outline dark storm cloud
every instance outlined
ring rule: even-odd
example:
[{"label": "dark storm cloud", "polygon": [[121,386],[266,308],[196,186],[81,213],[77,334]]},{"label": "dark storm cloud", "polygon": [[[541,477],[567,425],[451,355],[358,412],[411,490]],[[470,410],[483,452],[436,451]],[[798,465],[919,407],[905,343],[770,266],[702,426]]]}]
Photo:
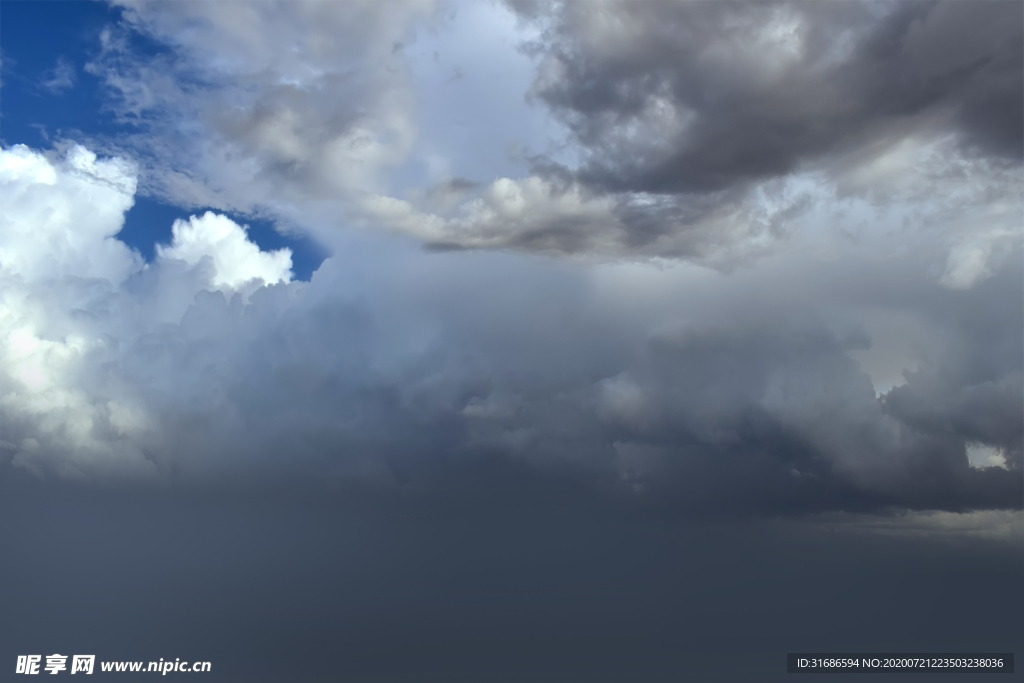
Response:
[{"label": "dark storm cloud", "polygon": [[[140,407],[158,423],[138,445],[167,477],[318,477],[396,491],[432,491],[442,497],[487,495],[509,465],[634,505],[668,509],[689,515],[727,517],[896,508],[953,510],[1020,508],[1021,358],[1020,313],[996,321],[975,311],[988,299],[1021,303],[1013,268],[967,294],[936,289],[931,295],[940,315],[941,357],[908,376],[908,382],[878,401],[870,379],[849,354],[872,344],[862,328],[829,325],[786,294],[739,290],[730,296],[710,298],[684,322],[659,314],[643,323],[625,324],[621,311],[608,310],[568,273],[533,268],[528,286],[500,295],[501,283],[522,277],[518,267],[498,259],[461,271],[459,254],[439,255],[429,268],[346,299],[324,294],[342,274],[328,261],[307,288],[290,296],[282,286],[257,292],[244,307],[218,293],[199,294],[179,325],[142,338],[102,372],[124,386],[140,387]],[[1002,450],[1010,469],[970,467],[964,448],[978,442]],[[495,292],[469,292],[465,286],[485,275]],[[855,268],[834,278],[861,277]]]},{"label": "dark storm cloud", "polygon": [[819,161],[858,147],[889,144],[914,131],[957,133],[962,144],[1018,163],[1024,153],[1021,121],[1024,117],[1024,7],[1018,2],[823,3],[611,2],[589,3],[510,3],[522,16],[545,27],[543,34],[530,48],[543,58],[532,93],[566,123],[585,151],[577,177],[592,186],[615,192],[685,193],[714,191],[795,171],[802,163]]},{"label": "dark storm cloud", "polygon": [[[80,148],[58,167],[23,147],[0,155],[17,181],[8,183],[4,308],[13,331],[3,338],[3,460],[47,477],[185,479],[288,476],[363,482],[372,487],[476,494],[471,473],[505,462],[626,500],[715,518],[894,507],[953,510],[1020,508],[1022,309],[1019,244],[967,243],[965,261],[973,270],[966,290],[937,286],[925,245],[912,241],[887,260],[848,248],[842,260],[808,260],[800,252],[728,275],[690,267],[663,272],[642,265],[590,269],[499,254],[429,253],[367,237],[325,262],[308,283],[286,281],[287,255],[260,253],[238,225],[211,213],[176,226],[173,241],[147,269],[114,238],[133,183],[123,164],[98,161]],[[881,401],[856,355],[871,351],[872,338],[862,321],[873,308],[922,319],[929,347],[903,385]],[[976,444],[1002,454],[1009,469],[970,467],[965,448]],[[40,233],[68,247],[57,254],[40,246]]]},{"label": "dark storm cloud", "polygon": [[[952,405],[942,419],[912,420],[895,410],[900,398],[879,404],[869,379],[846,354],[866,338],[843,339],[810,321],[790,320],[780,323],[743,324],[731,328],[686,330],[653,339],[623,377],[605,386],[612,420],[618,428],[614,436],[626,480],[661,502],[691,509],[770,512],[830,509],[871,509],[888,505],[940,509],[1020,507],[1022,492],[1017,472],[971,469],[964,458],[964,442],[971,439],[1019,448],[1020,418],[1010,394],[1024,390],[1018,373],[1002,368],[998,392],[985,385],[947,386],[941,396],[983,394],[969,405]],[[924,371],[897,392],[918,394],[906,404],[928,412],[928,401],[922,399],[937,379]],[[982,437],[971,418],[987,407],[988,431]]]}]

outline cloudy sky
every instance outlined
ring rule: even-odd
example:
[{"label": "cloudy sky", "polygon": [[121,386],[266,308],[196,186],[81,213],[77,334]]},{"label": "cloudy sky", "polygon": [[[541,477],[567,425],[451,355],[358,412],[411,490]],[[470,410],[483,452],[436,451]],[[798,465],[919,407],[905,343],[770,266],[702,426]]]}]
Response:
[{"label": "cloudy sky", "polygon": [[94,650],[99,659],[210,659],[213,680],[636,680],[738,680],[783,676],[785,651],[1010,651],[1019,643],[1024,495],[1024,14],[1022,2],[664,2],[507,0],[2,2],[0,25],[0,542],[12,552],[0,566],[0,671],[22,654]]}]

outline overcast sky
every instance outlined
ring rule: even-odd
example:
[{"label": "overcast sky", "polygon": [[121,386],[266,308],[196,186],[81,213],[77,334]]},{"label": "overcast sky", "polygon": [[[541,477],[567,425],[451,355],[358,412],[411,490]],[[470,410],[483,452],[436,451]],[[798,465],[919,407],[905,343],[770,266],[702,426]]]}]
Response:
[{"label": "overcast sky", "polygon": [[[0,21],[0,541],[18,557],[0,565],[0,671],[19,655],[93,647],[99,659],[209,658],[218,680],[329,680],[553,680],[678,680],[697,665],[704,680],[767,680],[783,671],[786,650],[1009,651],[1019,642],[1024,489],[1024,2],[978,2],[346,1],[128,1],[1,3]],[[712,653],[731,653],[731,673],[714,673]]]}]

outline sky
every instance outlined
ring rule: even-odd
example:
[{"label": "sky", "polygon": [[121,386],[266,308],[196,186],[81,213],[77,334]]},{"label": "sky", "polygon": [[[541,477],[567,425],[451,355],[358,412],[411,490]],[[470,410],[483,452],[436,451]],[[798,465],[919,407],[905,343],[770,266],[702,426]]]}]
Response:
[{"label": "sky", "polygon": [[0,672],[23,654],[94,653],[98,660],[208,659],[208,680],[508,681],[771,680],[785,676],[785,652],[1012,652],[1024,635],[1019,617],[1024,547],[1024,4],[1013,0],[741,3],[511,0],[3,2],[0,11],[0,540]]}]

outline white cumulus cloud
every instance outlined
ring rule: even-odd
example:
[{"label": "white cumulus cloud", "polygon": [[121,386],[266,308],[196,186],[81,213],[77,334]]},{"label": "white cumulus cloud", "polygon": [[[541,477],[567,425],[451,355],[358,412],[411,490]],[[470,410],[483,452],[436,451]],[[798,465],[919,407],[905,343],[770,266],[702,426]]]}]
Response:
[{"label": "white cumulus cloud", "polygon": [[213,286],[230,290],[239,290],[258,280],[257,286],[291,281],[291,251],[287,248],[269,252],[262,252],[258,246],[249,241],[243,228],[227,217],[209,212],[199,217],[191,216],[188,221],[176,220],[172,227],[173,242],[170,246],[158,245],[157,250],[158,258],[165,260],[180,260],[190,265],[195,265],[207,258],[212,262],[214,273],[211,280]]},{"label": "white cumulus cloud", "polygon": [[158,422],[140,395],[140,388],[124,378],[125,355],[167,324],[179,324],[199,293],[212,290],[247,295],[265,284],[289,282],[291,260],[287,249],[264,254],[231,219],[210,213],[176,224],[172,245],[162,248],[155,264],[145,265],[140,255],[115,238],[134,199],[136,180],[134,165],[119,159],[101,159],[81,146],[71,147],[63,158],[51,158],[21,145],[0,151],[0,453],[18,467],[74,478],[102,476],[153,476],[158,470],[156,462],[161,451]]},{"label": "white cumulus cloud", "polygon": [[133,168],[125,162],[115,159],[102,161],[83,147],[73,147],[62,161],[54,162],[22,145],[0,152],[0,178],[4,200],[0,207],[0,263],[6,274],[16,274],[30,281],[48,277],[104,278],[119,283],[141,266],[140,258],[114,237],[123,226],[124,214],[133,204],[136,185]]}]

